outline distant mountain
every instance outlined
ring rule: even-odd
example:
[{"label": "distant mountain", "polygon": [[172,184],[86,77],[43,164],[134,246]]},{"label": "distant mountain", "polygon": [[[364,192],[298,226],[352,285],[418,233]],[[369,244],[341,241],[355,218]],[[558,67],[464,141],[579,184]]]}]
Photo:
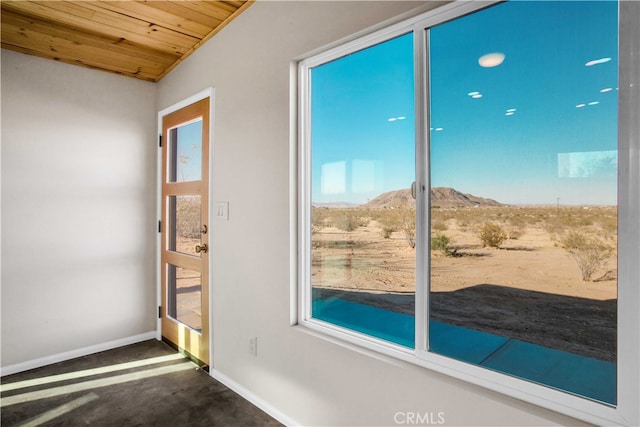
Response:
[{"label": "distant mountain", "polygon": [[367,207],[376,208],[393,207],[398,206],[411,205],[414,203],[414,199],[412,198],[410,189],[404,189],[400,190],[391,191],[384,193],[369,201],[365,206]]},{"label": "distant mountain", "polygon": [[480,206],[501,206],[502,204],[492,199],[484,198],[468,194],[463,194],[452,188],[444,187],[436,187],[431,189],[432,206],[449,207]]},{"label": "distant mountain", "polygon": [[[436,187],[431,189],[431,202],[432,206],[447,207],[495,206],[500,206],[501,204],[495,200],[479,197],[469,194],[464,194],[452,188],[446,187]],[[403,189],[384,193],[370,201],[365,206],[373,208],[379,208],[406,205],[414,203],[410,189]]]}]

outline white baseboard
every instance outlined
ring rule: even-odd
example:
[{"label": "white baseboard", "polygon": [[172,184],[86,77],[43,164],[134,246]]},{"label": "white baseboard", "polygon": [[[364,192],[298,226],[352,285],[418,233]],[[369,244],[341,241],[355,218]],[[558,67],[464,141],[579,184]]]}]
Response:
[{"label": "white baseboard", "polygon": [[259,397],[249,390],[234,381],[230,378],[215,369],[210,369],[210,375],[215,379],[229,388],[278,421],[286,426],[300,426],[301,424],[297,422]]},{"label": "white baseboard", "polygon": [[151,331],[145,333],[119,339],[112,341],[65,352],[6,366],[0,368],[0,375],[3,376],[25,371],[60,362],[115,348],[140,342],[151,339],[156,339],[156,331]]}]

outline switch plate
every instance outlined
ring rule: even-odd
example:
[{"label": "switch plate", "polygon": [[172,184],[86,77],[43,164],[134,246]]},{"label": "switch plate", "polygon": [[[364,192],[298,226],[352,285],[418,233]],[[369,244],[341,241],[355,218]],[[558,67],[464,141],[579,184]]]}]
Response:
[{"label": "switch plate", "polygon": [[215,202],[215,207],[214,205],[215,213],[215,217],[219,219],[228,220],[229,218],[229,202],[223,201],[217,201],[219,202]]}]

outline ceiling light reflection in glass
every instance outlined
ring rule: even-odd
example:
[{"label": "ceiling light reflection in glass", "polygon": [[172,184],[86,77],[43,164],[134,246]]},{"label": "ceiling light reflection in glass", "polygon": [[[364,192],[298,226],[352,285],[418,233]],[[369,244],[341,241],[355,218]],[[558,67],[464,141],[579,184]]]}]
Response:
[{"label": "ceiling light reflection in glass", "polygon": [[505,54],[500,52],[489,53],[482,56],[478,59],[479,65],[485,68],[490,68],[498,66],[503,63],[505,58]]}]

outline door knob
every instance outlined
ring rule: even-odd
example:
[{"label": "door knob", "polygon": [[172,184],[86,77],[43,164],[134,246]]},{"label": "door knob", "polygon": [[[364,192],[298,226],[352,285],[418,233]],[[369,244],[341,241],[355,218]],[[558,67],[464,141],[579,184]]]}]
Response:
[{"label": "door knob", "polygon": [[207,253],[208,251],[208,247],[206,243],[201,244],[203,245],[196,245],[195,248],[196,253]]}]

